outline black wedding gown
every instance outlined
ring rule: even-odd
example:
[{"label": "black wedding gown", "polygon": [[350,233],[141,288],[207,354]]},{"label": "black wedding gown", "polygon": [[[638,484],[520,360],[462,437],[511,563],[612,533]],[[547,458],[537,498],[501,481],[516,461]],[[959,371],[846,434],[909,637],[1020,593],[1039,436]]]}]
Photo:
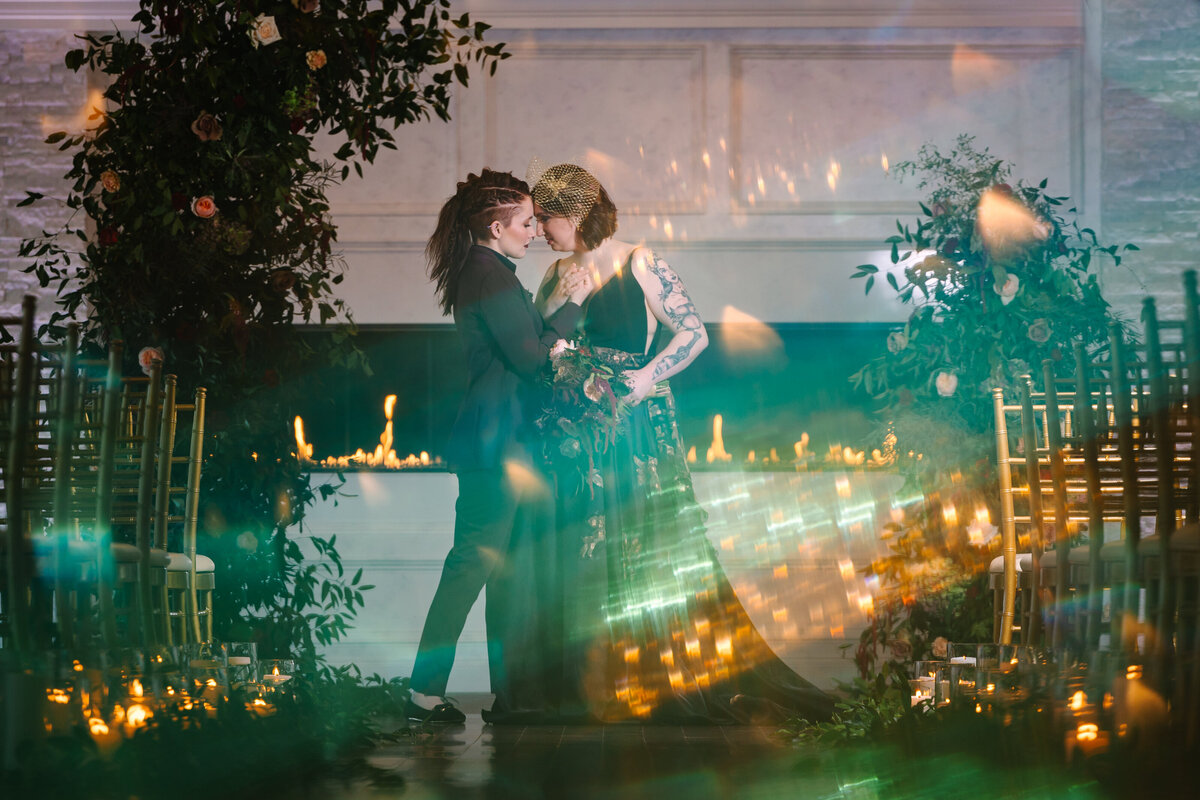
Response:
[{"label": "black wedding gown", "polygon": [[[545,702],[547,716],[568,720],[649,721],[682,724],[773,722],[792,716],[825,721],[832,713],[834,701],[783,663],[758,633],[725,575],[705,531],[706,512],[696,502],[670,390],[657,392],[627,413],[614,441],[597,459],[598,480],[584,481],[577,461],[552,457],[546,471],[555,490],[557,535],[513,550],[511,574],[527,576],[508,590],[524,592],[525,601],[510,604],[525,609],[524,642],[535,627],[542,644],[537,653],[525,652],[524,673],[543,676],[524,708]],[[646,364],[647,318],[644,294],[628,263],[585,303],[581,330],[594,350],[619,372]],[[542,289],[542,297],[553,290],[553,282]]]}]

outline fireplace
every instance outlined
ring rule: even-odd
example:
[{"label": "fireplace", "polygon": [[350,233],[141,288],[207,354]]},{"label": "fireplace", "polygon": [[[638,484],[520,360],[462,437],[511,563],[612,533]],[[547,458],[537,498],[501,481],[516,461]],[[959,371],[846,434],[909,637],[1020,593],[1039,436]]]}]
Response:
[{"label": "fireplace", "polygon": [[[671,380],[678,405],[681,433],[698,469],[743,466],[790,469],[801,442],[816,462],[854,463],[885,443],[871,441],[870,398],[850,385],[849,376],[869,359],[879,354],[890,325],[885,323],[760,324],[709,323],[710,345],[687,370]],[[361,326],[358,340],[374,372],[373,376],[329,367],[310,377],[328,390],[294,410],[298,456],[315,470],[445,469],[440,456],[465,388],[465,371],[457,335],[452,325]],[[314,327],[308,335],[327,335]]]}]

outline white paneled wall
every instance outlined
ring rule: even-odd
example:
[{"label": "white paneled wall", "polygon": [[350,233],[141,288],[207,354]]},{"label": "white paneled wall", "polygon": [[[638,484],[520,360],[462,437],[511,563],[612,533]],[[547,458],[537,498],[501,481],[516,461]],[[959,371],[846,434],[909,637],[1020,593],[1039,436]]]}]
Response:
[{"label": "white paneled wall", "polygon": [[[1093,212],[1099,163],[1085,148],[1085,131],[1097,111],[1088,105],[1082,27],[1061,24],[1061,15],[1038,27],[1014,13],[1008,26],[996,27],[994,15],[978,27],[812,27],[777,4],[758,9],[759,28],[585,27],[577,13],[572,27],[554,28],[550,2],[519,4],[535,28],[495,30],[513,54],[491,79],[476,80],[457,96],[452,123],[428,122],[399,130],[400,151],[382,153],[365,180],[352,180],[334,192],[332,205],[350,270],[344,292],[361,324],[441,321],[424,275],[423,244],[432,229],[436,210],[460,178],[484,165],[524,175],[531,159],[583,162],[602,180],[620,209],[620,237],[649,244],[674,263],[707,319],[720,319],[727,305],[768,322],[888,321],[906,315],[885,293],[863,300],[860,285],[844,279],[857,263],[888,261],[881,241],[893,232],[896,218],[913,218],[918,188],[891,178],[886,167],[914,157],[922,142],[949,145],[960,132],[976,134],[979,144],[1018,164],[1020,176],[1049,179],[1051,190],[1071,196],[1085,214]],[[519,269],[527,284],[535,283],[555,256],[543,246],[533,248]],[[918,4],[915,19],[928,19],[929,4]]]}]

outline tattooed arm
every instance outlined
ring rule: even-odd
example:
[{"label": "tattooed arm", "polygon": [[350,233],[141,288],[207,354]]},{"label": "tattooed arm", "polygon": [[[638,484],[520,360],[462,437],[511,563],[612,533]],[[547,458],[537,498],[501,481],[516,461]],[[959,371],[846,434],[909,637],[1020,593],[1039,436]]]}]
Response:
[{"label": "tattooed arm", "polygon": [[691,299],[676,272],[662,259],[650,251],[644,251],[646,256],[637,258],[634,265],[634,273],[642,288],[649,308],[654,317],[673,334],[666,346],[643,368],[626,372],[624,376],[631,390],[628,401],[637,404],[652,391],[657,382],[665,380],[686,368],[707,345],[709,337]]}]

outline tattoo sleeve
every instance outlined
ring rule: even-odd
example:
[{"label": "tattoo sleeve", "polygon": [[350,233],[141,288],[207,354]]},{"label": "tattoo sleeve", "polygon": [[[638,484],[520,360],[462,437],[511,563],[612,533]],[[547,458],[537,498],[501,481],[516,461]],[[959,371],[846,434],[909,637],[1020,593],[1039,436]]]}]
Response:
[{"label": "tattoo sleeve", "polygon": [[665,261],[656,255],[652,255],[648,267],[649,272],[657,279],[659,285],[656,299],[661,307],[664,323],[674,332],[674,336],[653,362],[653,376],[656,381],[668,377],[681,369],[702,349],[706,335],[703,324],[692,301],[677,274]]}]

